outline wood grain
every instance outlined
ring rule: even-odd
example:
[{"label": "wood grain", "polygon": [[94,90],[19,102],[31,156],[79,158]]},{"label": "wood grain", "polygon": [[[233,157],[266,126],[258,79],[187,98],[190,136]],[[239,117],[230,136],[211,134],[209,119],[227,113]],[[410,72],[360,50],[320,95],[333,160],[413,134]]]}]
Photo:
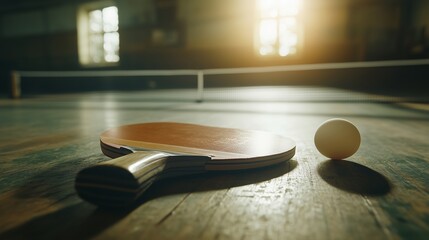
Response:
[{"label": "wood grain", "polygon": [[[207,102],[199,104],[188,102],[153,102],[147,99],[139,101],[141,93],[121,95],[99,93],[29,99],[16,101],[0,100],[0,239],[246,239],[427,239],[429,232],[429,112],[411,109],[403,105],[384,103],[355,101],[337,102]],[[73,187],[74,177],[79,170],[108,159],[100,152],[98,135],[106,129],[125,124],[156,121],[171,121],[267,131],[293,138],[297,144],[297,154],[290,162],[257,170],[200,174],[176,179],[166,179],[154,184],[141,198],[138,203],[126,209],[113,211],[98,208],[81,200],[76,194]],[[320,123],[331,117],[344,117],[355,123],[361,132],[362,144],[357,153],[346,161],[334,162],[326,159],[316,151],[313,142],[313,134]],[[187,91],[177,93],[187,95]]]}]

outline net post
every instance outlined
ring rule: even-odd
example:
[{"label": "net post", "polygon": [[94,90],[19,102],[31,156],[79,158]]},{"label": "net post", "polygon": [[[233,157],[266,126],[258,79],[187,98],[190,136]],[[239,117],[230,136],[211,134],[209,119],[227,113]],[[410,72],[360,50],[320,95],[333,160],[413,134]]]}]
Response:
[{"label": "net post", "polygon": [[204,84],[204,75],[203,71],[198,71],[197,76],[197,102],[203,102],[203,98]]},{"label": "net post", "polygon": [[18,71],[13,70],[12,72],[11,70],[11,76],[10,74],[11,80],[10,97],[13,99],[19,99],[21,96],[21,77]]}]

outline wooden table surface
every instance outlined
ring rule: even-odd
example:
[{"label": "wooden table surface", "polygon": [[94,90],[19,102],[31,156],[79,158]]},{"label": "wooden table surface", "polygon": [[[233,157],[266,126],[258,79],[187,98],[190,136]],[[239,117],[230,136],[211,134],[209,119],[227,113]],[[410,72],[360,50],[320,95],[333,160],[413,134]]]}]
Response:
[{"label": "wooden table surface", "polygon": [[[0,99],[0,239],[272,239],[429,239],[429,111],[412,108],[408,104],[383,102],[388,98],[369,97],[363,94],[331,89],[285,88],[248,88],[222,89],[206,93],[207,102],[193,103],[193,91],[187,90],[122,93],[94,93],[29,97],[19,100]],[[126,209],[114,210],[100,209],[79,199],[74,190],[74,176],[80,169],[108,159],[100,152],[99,133],[108,128],[125,124],[155,121],[172,121],[268,131],[291,137],[297,142],[297,155],[287,163],[257,170],[234,172],[209,173],[160,181],[151,187],[135,206]],[[354,122],[361,131],[362,143],[358,152],[347,160],[339,161],[328,160],[316,151],[313,141],[314,132],[320,123],[332,117],[346,118]]]}]

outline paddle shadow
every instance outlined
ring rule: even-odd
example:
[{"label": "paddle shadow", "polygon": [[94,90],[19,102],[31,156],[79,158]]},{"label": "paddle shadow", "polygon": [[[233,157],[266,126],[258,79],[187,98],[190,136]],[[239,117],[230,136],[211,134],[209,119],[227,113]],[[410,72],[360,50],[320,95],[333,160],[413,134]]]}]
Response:
[{"label": "paddle shadow", "polygon": [[168,195],[224,189],[246,185],[269,180],[283,175],[291,171],[297,167],[298,163],[294,160],[289,160],[287,162],[267,167],[252,170],[209,172],[201,174],[167,179],[162,180],[153,184],[145,194],[134,204],[124,208],[98,208],[93,205],[82,201],[41,216],[36,217],[18,226],[0,234],[0,239],[88,239],[96,236],[101,232],[118,222],[129,214],[135,209],[146,202],[152,200]]},{"label": "paddle shadow", "polygon": [[135,208],[144,203],[145,202],[168,195],[180,194],[194,192],[200,192],[225,189],[247,185],[270,180],[271,179],[279,177],[292,171],[298,166],[298,162],[295,160],[288,160],[290,161],[266,167],[256,169],[232,171],[215,171],[198,174],[165,179],[156,182],[129,208]]},{"label": "paddle shadow", "polygon": [[371,196],[379,196],[387,194],[391,191],[391,185],[386,177],[378,172],[360,164],[345,160],[326,160],[318,165],[317,170],[322,179],[330,185],[342,190],[353,193]]},{"label": "paddle shadow", "polygon": [[100,232],[106,229],[127,215],[130,211],[104,211],[84,202],[70,205],[59,210],[32,219],[19,226],[0,234],[0,239],[81,239],[89,239],[95,236]]}]

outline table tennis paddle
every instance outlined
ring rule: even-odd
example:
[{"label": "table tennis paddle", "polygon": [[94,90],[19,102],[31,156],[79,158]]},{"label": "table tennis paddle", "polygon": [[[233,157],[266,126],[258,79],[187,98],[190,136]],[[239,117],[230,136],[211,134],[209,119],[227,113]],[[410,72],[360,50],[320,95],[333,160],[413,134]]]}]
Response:
[{"label": "table tennis paddle", "polygon": [[123,206],[133,203],[152,183],[158,179],[208,171],[250,169],[263,167],[283,162],[292,158],[295,153],[295,144],[293,140],[285,137],[265,132],[180,123],[166,122],[155,122],[121,126],[107,130],[100,135],[100,143],[102,152],[113,159],[81,170],[77,175],[75,182],[75,187],[79,196],[85,200],[100,206],[116,207]]}]

